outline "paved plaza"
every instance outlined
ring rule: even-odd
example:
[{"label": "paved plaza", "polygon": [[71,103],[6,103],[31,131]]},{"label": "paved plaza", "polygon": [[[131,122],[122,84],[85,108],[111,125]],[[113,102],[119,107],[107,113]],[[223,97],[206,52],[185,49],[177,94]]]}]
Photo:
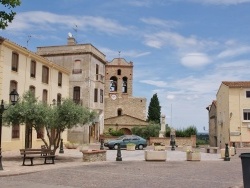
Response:
[{"label": "paved plaza", "polygon": [[[165,188],[209,188],[213,187],[220,188],[242,188],[243,186],[241,161],[239,157],[239,153],[244,152],[249,152],[249,150],[237,149],[237,155],[233,156],[230,161],[225,161],[220,158],[220,154],[208,154],[201,151],[201,161],[198,162],[186,161],[186,153],[177,148],[176,151],[167,150],[167,161],[161,162],[144,161],[144,150],[129,151],[121,150],[122,157],[122,161],[116,161],[117,150],[107,150],[107,161],[103,162],[82,162],[82,153],[77,149],[69,150],[64,148],[64,154],[57,153],[57,157],[56,164],[42,165],[43,161],[39,161],[39,159],[34,159],[35,166],[22,166],[22,160],[19,151],[3,152],[3,166],[4,170],[0,172],[0,187],[24,187],[29,188],[34,187],[59,188],[83,187],[90,188],[94,187],[107,188],[120,187],[127,188],[136,188],[140,187],[145,188],[150,187]],[[98,149],[98,144],[92,149]]]}]

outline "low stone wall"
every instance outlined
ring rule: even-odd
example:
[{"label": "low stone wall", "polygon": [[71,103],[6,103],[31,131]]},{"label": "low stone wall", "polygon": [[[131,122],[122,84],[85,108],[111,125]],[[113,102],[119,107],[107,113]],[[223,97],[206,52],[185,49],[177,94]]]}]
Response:
[{"label": "low stone wall", "polygon": [[[179,146],[189,146],[196,147],[196,135],[192,135],[191,137],[176,137],[175,140],[175,144]],[[161,138],[157,137],[150,137],[149,140],[149,145],[153,145],[155,143],[162,143],[166,145],[167,146],[171,145],[170,144],[170,137]]]},{"label": "low stone wall", "polygon": [[91,162],[102,161],[106,161],[106,150],[85,150],[81,151],[83,154],[83,162]]}]

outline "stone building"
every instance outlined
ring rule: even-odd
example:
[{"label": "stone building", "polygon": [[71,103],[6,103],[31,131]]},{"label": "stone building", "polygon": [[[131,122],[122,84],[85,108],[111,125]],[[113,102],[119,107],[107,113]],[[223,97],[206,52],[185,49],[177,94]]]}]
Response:
[{"label": "stone building", "polygon": [[[4,38],[0,37],[0,99],[4,101],[5,105],[9,103],[9,93],[14,89],[18,92],[20,97],[27,91],[29,90],[33,91],[37,99],[51,105],[54,99],[59,101],[63,98],[69,97],[69,71],[63,67],[52,63],[48,60],[30,51],[25,48],[14,43]],[[5,126],[2,127],[2,150],[14,150],[22,148],[40,148],[44,144],[40,137],[43,135],[37,133],[32,127],[28,127],[25,125],[15,124],[17,125]],[[67,142],[67,132],[65,131],[61,136]],[[44,129],[40,132],[46,137],[45,131]]]},{"label": "stone building", "polygon": [[110,62],[106,64],[105,69],[105,88],[104,95],[105,107],[104,112],[105,110],[105,116],[104,123],[106,132],[111,128],[115,130],[122,130],[126,134],[131,134],[131,129],[135,126],[145,126],[149,124],[146,121],[146,98],[133,97],[133,62],[128,62],[122,58],[115,58]]},{"label": "stone building", "polygon": [[69,36],[67,45],[54,46],[38,47],[37,49],[37,53],[42,56],[45,57],[54,63],[62,66],[70,70],[69,87],[69,94],[72,99],[77,103],[89,108],[89,109],[94,110],[98,113],[98,117],[94,123],[92,124],[76,127],[73,129],[69,130],[68,139],[69,141],[74,142],[87,143],[94,142],[99,140],[99,135],[103,133],[104,127],[104,77],[106,60],[105,59],[105,55],[92,45],[90,44],[77,44],[73,36]]},{"label": "stone building", "polygon": [[206,109],[208,110],[209,124],[209,145],[213,147],[217,147],[217,116],[216,101],[214,100],[211,105],[209,105]]}]

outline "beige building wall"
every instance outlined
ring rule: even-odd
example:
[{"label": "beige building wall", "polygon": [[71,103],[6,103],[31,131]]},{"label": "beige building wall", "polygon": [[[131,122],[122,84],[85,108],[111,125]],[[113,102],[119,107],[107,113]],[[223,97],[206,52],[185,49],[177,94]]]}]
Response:
[{"label": "beige building wall", "polygon": [[[67,45],[55,46],[37,47],[37,53],[55,63],[64,67],[70,71],[70,76],[69,93],[71,98],[74,98],[74,87],[80,87],[80,104],[91,109],[96,111],[98,113],[98,117],[94,123],[94,125],[89,125],[79,126],[69,130],[69,141],[76,142],[84,143],[95,142],[99,140],[99,135],[103,133],[104,128],[104,85],[105,63],[106,65],[105,55],[92,45],[90,44],[77,44],[73,37],[69,37]],[[95,94],[95,89],[99,90],[98,91],[97,101],[94,100]],[[103,94],[101,97],[101,90]]]},{"label": "beige building wall", "polygon": [[[52,100],[57,98],[57,94],[61,94],[62,98],[69,98],[69,71],[66,69],[58,65],[56,65],[40,56],[10,41],[0,38],[0,97],[4,100],[5,104],[9,104],[10,82],[12,80],[17,82],[17,91],[20,97],[27,91],[28,91],[30,86],[35,86],[35,94],[38,100],[42,100],[42,93],[45,88],[48,92],[48,99],[47,97],[48,104],[52,104]],[[10,150],[24,148],[25,142],[25,125],[20,125],[20,137],[17,139],[12,139],[12,127],[3,126],[2,133],[2,146],[3,150]],[[12,52],[17,53],[19,57],[18,66],[18,71],[16,72],[11,70],[12,58]],[[42,83],[42,68],[43,64],[49,68],[49,83],[47,84]],[[40,140],[42,139],[38,139],[35,131],[33,128],[32,133],[32,148],[39,147],[44,143]],[[36,76],[34,79],[30,75],[30,67],[31,61],[36,61]],[[58,72],[62,72],[62,86],[58,86]],[[62,134],[62,138],[67,142],[67,133],[66,131]]]},{"label": "beige building wall", "polygon": [[249,146],[250,142],[250,120],[244,120],[243,114],[245,110],[250,112],[250,98],[246,96],[246,92],[250,90],[250,82],[222,82],[219,90],[217,96],[217,111],[218,121],[219,135],[221,139],[221,147],[224,147],[225,142],[231,145],[234,143],[239,147],[245,146]]}]

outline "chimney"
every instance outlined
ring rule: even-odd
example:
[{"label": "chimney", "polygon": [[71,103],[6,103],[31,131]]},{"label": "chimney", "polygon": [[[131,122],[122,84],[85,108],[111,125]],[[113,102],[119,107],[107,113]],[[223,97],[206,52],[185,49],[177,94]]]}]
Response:
[{"label": "chimney", "polygon": [[71,45],[76,45],[76,41],[74,37],[68,37],[68,43],[66,44]]}]

